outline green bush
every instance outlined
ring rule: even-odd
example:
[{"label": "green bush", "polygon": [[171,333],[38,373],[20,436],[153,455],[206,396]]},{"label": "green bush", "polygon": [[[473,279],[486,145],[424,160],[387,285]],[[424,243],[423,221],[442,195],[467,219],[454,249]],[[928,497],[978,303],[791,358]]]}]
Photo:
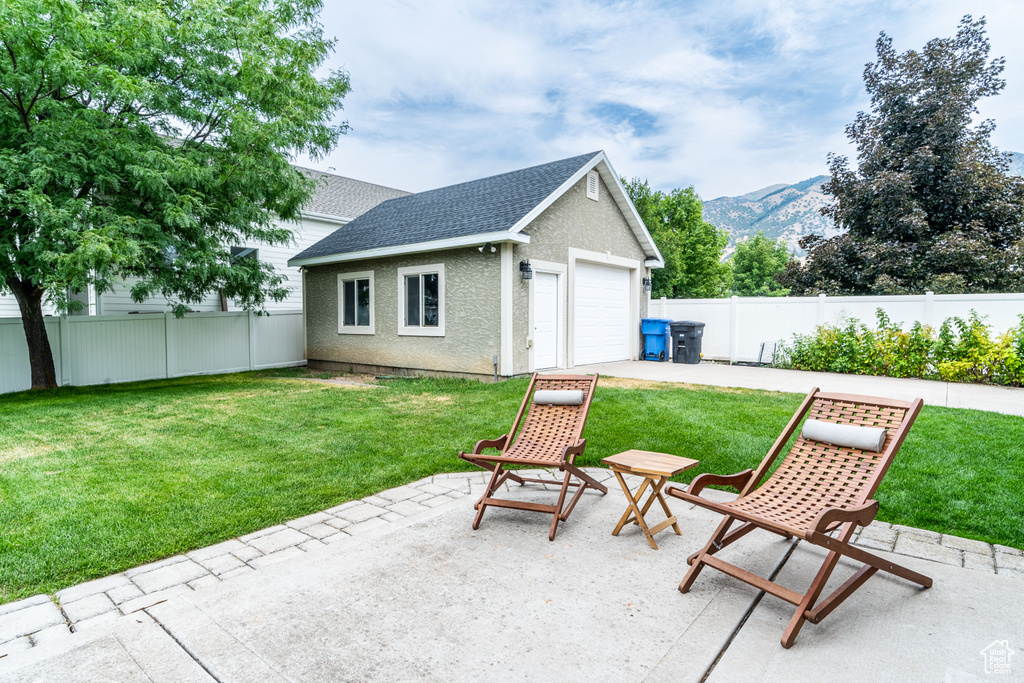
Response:
[{"label": "green bush", "polygon": [[994,338],[980,316],[972,310],[967,320],[956,317],[945,320],[937,331],[917,321],[905,332],[899,324],[893,323],[882,309],[878,309],[876,330],[855,319],[849,319],[841,326],[821,325],[810,335],[794,335],[792,342],[780,344],[776,357],[776,366],[805,370],[899,377],[910,377],[957,382],[977,382],[1016,386],[1024,386],[1024,314],[1017,326]]}]

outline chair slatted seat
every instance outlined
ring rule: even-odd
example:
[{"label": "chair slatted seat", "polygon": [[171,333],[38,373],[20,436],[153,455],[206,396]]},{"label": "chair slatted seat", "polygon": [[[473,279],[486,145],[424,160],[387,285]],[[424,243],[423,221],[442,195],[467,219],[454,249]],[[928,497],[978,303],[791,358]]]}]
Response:
[{"label": "chair slatted seat", "polygon": [[[798,605],[797,610],[782,637],[783,647],[791,647],[805,620],[817,624],[879,569],[930,588],[933,580],[849,544],[857,526],[867,526],[878,512],[878,502],[872,499],[923,404],[920,399],[908,402],[871,397],[823,393],[816,389],[811,391],[755,472],[750,470],[727,476],[701,474],[685,490],[671,486],[666,493],[723,514],[725,518],[704,548],[687,559],[690,568],[678,589],[687,592],[704,566],[710,566]],[[801,595],[714,557],[715,553],[757,528],[806,541],[830,551],[806,593]],[[795,443],[774,471],[770,469],[805,418],[836,424],[884,428],[888,431],[880,453],[797,437]],[[820,602],[816,603],[841,555],[865,563],[853,577]],[[720,504],[698,496],[707,485],[729,485],[742,491],[736,500]],[[730,533],[733,522],[744,523]]]}]

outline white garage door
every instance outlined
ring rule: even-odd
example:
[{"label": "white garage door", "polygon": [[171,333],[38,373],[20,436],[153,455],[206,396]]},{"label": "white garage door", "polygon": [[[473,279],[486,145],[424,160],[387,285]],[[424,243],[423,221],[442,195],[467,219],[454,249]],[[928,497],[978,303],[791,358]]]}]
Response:
[{"label": "white garage door", "polygon": [[630,359],[630,277],[627,269],[577,262],[575,269],[574,302],[574,365],[625,360]]}]

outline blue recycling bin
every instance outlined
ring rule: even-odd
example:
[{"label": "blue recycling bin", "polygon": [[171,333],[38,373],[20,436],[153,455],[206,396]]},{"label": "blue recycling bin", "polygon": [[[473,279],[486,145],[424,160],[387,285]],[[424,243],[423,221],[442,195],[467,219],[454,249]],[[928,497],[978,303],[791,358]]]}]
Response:
[{"label": "blue recycling bin", "polygon": [[674,321],[670,319],[658,318],[647,318],[641,320],[641,330],[644,340],[643,360],[664,362],[668,360],[671,332],[670,324]]}]

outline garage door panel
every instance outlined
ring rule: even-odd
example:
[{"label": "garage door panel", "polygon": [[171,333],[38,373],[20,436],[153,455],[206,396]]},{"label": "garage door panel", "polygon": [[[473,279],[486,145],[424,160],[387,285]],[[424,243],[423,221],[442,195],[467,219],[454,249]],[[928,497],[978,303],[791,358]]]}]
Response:
[{"label": "garage door panel", "polygon": [[625,360],[630,358],[630,273],[625,269],[580,262],[576,264],[574,291],[574,364],[582,364]]}]

